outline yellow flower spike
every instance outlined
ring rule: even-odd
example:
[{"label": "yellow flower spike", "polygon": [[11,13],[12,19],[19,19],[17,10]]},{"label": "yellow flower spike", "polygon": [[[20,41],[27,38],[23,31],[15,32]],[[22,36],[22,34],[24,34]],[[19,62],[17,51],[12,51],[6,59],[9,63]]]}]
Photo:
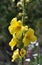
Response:
[{"label": "yellow flower spike", "polygon": [[16,17],[12,19],[10,23],[11,24],[15,25],[17,21],[17,18]]},{"label": "yellow flower spike", "polygon": [[13,49],[17,43],[17,40],[15,36],[14,39],[13,37],[9,43],[10,48],[11,46],[11,50],[13,50]]},{"label": "yellow flower spike", "polygon": [[23,47],[20,51],[20,54],[22,58],[25,57],[26,53],[26,51]]},{"label": "yellow flower spike", "polygon": [[14,62],[18,57],[19,59],[19,49],[17,49],[13,52],[12,59],[11,61]]}]

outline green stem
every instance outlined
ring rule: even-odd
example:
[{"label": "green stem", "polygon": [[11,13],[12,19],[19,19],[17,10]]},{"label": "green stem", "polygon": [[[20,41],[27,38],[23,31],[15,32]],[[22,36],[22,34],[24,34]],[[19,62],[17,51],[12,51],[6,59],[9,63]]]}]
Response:
[{"label": "green stem", "polygon": [[23,26],[24,24],[24,20],[25,8],[25,0],[23,0],[23,10],[22,14],[23,12],[22,20]]},{"label": "green stem", "polygon": [[38,65],[37,61],[37,57],[35,57],[35,61],[34,65]]},{"label": "green stem", "polygon": [[[41,58],[40,60],[41,54],[40,56],[40,51],[38,51],[39,59],[39,64],[41,64]],[[40,48],[38,45],[38,50]]]},{"label": "green stem", "polygon": [[24,65],[24,58],[22,58],[22,65]]}]

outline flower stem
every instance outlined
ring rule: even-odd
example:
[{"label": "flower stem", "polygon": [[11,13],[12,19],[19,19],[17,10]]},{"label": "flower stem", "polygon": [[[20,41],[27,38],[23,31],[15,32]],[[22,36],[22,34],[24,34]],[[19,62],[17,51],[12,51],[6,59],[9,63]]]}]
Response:
[{"label": "flower stem", "polygon": [[22,58],[22,65],[24,65],[24,58]]},{"label": "flower stem", "polygon": [[34,65],[38,65],[37,61],[37,57],[35,57],[35,61]]},{"label": "flower stem", "polygon": [[24,24],[24,20],[25,8],[25,0],[23,0],[23,9],[22,14],[23,12],[22,20],[23,26]]}]

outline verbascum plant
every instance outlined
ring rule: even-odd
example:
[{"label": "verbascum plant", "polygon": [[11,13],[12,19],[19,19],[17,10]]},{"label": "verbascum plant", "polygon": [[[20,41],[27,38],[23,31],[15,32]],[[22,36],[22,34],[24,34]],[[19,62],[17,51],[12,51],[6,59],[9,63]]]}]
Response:
[{"label": "verbascum plant", "polygon": [[[24,16],[25,13],[24,8],[24,4],[25,0],[19,0],[21,1],[17,3],[17,7],[18,6],[20,2],[21,4],[19,5],[23,4],[22,5],[23,10],[22,13],[19,13],[19,16],[22,16],[22,18],[21,20],[17,20],[17,17],[13,18],[10,23],[10,26],[8,28],[9,31],[12,36],[13,36],[10,42],[9,43],[9,47],[10,45],[11,49],[13,52],[12,59],[11,61],[13,62],[17,60],[16,59],[18,60],[19,58],[21,61],[21,65],[25,65],[23,64],[27,55],[27,48],[30,44],[32,42],[36,42],[37,40],[37,38],[33,29],[28,27],[28,25],[24,25],[24,18],[25,20]],[[13,51],[13,50],[14,48],[16,45],[17,49]],[[29,2],[29,0],[26,0],[26,2]],[[22,14],[23,14],[23,15],[22,15]]]}]

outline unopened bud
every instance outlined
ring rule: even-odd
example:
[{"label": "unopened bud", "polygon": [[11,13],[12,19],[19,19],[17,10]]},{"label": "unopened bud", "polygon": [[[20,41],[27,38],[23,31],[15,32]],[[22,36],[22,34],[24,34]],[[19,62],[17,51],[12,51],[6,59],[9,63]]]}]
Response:
[{"label": "unopened bud", "polygon": [[21,17],[22,15],[21,11],[18,15],[19,16]]},{"label": "unopened bud", "polygon": [[17,4],[17,8],[19,6],[22,6],[22,2],[20,0]]},{"label": "unopened bud", "polygon": [[26,0],[26,3],[29,3],[30,1],[31,0]]}]

